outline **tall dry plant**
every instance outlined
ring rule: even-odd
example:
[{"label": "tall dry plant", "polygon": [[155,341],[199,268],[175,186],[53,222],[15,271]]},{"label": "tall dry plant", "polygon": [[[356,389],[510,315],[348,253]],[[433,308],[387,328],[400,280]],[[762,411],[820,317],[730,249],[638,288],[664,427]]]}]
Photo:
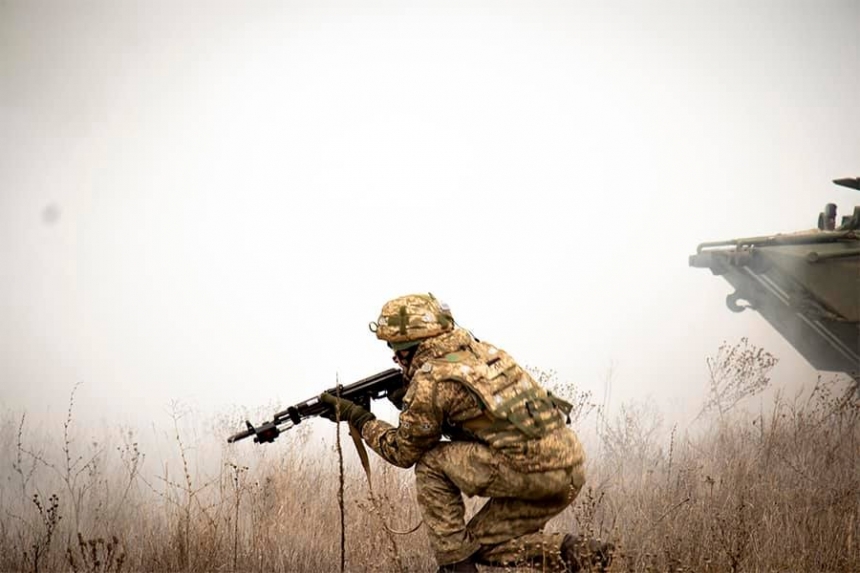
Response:
[{"label": "tall dry plant", "polygon": [[770,381],[770,373],[779,361],[774,355],[751,343],[747,337],[742,337],[739,342],[732,344],[724,342],[720,345],[715,355],[707,358],[709,395],[699,415],[714,411],[722,418],[741,401],[760,393],[767,387]]}]

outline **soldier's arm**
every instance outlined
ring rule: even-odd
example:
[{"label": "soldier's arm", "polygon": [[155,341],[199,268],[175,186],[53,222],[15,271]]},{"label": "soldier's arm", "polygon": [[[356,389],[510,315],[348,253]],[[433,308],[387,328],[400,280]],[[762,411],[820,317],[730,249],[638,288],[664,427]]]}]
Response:
[{"label": "soldier's arm", "polygon": [[439,404],[436,388],[436,381],[420,372],[412,380],[404,400],[404,407],[399,418],[399,426],[395,427],[382,420],[373,420],[365,424],[362,430],[362,436],[370,448],[388,462],[399,467],[408,468],[415,464],[425,452],[434,447],[441,440],[444,415],[444,404]]}]

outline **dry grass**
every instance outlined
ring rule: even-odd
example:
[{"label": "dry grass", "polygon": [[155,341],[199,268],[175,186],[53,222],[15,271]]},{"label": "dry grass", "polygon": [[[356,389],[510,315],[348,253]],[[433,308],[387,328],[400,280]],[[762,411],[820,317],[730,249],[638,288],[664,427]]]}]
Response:
[{"label": "dry grass", "polygon": [[[135,571],[340,571],[341,547],[338,456],[332,444],[323,443],[304,425],[264,448],[245,441],[229,447],[222,441],[233,429],[233,417],[199,440],[186,436],[187,414],[174,408],[171,458],[154,463],[141,450],[132,431],[123,430],[99,440],[82,440],[74,424],[74,396],[57,440],[32,434],[26,418],[5,413],[0,421],[0,571],[130,572]],[[598,430],[590,449],[589,483],[573,507],[549,524],[553,530],[583,530],[615,541],[621,550],[613,571],[860,571],[860,406],[837,390],[835,382],[820,381],[802,398],[787,400],[778,396],[767,413],[746,414],[735,408],[719,406],[681,435],[675,427],[664,428],[657,408],[628,403],[610,420],[597,408],[586,407],[584,396],[567,394],[581,402],[579,424],[593,417]],[[365,477],[346,438],[343,489],[345,524],[343,562],[347,571],[395,571],[433,571],[435,566],[423,533],[396,537],[396,552],[368,498]],[[407,530],[421,518],[414,500],[411,472],[390,467],[371,454],[380,513],[392,529]],[[472,511],[481,500],[469,500]]]},{"label": "dry grass", "polygon": [[[592,473],[592,482],[601,483],[602,517],[626,554],[623,571],[860,571],[860,548],[858,544],[858,515],[860,511],[860,405],[834,394],[832,384],[819,381],[806,401],[777,398],[768,414],[722,416],[700,435],[679,437],[674,430],[666,448],[640,441],[638,433],[621,434],[632,438],[628,443],[616,441]],[[639,423],[635,417],[624,423],[634,425]]]}]

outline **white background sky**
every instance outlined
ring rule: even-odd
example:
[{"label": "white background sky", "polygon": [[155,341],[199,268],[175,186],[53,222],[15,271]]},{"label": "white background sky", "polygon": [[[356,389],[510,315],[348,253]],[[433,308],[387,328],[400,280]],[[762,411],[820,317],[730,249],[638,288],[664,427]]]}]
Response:
[{"label": "white background sky", "polygon": [[[729,284],[687,263],[699,242],[813,227],[825,202],[834,201],[845,215],[860,201],[858,192],[832,185],[832,178],[860,175],[860,3],[853,0],[745,2],[173,2],[0,0],[0,408],[62,414],[73,385],[80,380],[79,409],[104,419],[157,420],[172,399],[183,400],[209,416],[233,406],[304,400],[340,379],[350,381],[392,366],[386,349],[366,328],[386,299],[410,292],[432,292],[450,304],[459,322],[527,364],[552,370],[600,396],[608,366],[613,365],[612,401],[650,398],[669,414],[702,398],[707,354],[744,335],[782,358],[775,379],[784,384],[815,380],[807,364],[754,313],[732,314],[723,305]],[[60,216],[46,223],[45,208]]]}]

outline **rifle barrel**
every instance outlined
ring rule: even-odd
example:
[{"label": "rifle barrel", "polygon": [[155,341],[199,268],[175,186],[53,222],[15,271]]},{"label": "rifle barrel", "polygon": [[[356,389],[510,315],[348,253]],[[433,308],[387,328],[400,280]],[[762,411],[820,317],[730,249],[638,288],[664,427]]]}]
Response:
[{"label": "rifle barrel", "polygon": [[[289,428],[307,418],[321,415],[330,407],[320,402],[317,396],[294,405],[274,415],[272,420],[264,423],[255,428],[249,421],[245,421],[247,429],[232,435],[227,440],[229,444],[256,435],[259,439],[269,432],[273,432],[276,437],[280,430]],[[398,369],[392,368],[345,386],[336,387],[325,391],[333,395],[339,395],[345,399],[369,404],[370,399],[379,399],[387,395],[390,391],[403,385],[402,372]],[[265,441],[271,441],[275,438],[267,435]],[[291,422],[293,424],[281,429],[280,426]]]}]

